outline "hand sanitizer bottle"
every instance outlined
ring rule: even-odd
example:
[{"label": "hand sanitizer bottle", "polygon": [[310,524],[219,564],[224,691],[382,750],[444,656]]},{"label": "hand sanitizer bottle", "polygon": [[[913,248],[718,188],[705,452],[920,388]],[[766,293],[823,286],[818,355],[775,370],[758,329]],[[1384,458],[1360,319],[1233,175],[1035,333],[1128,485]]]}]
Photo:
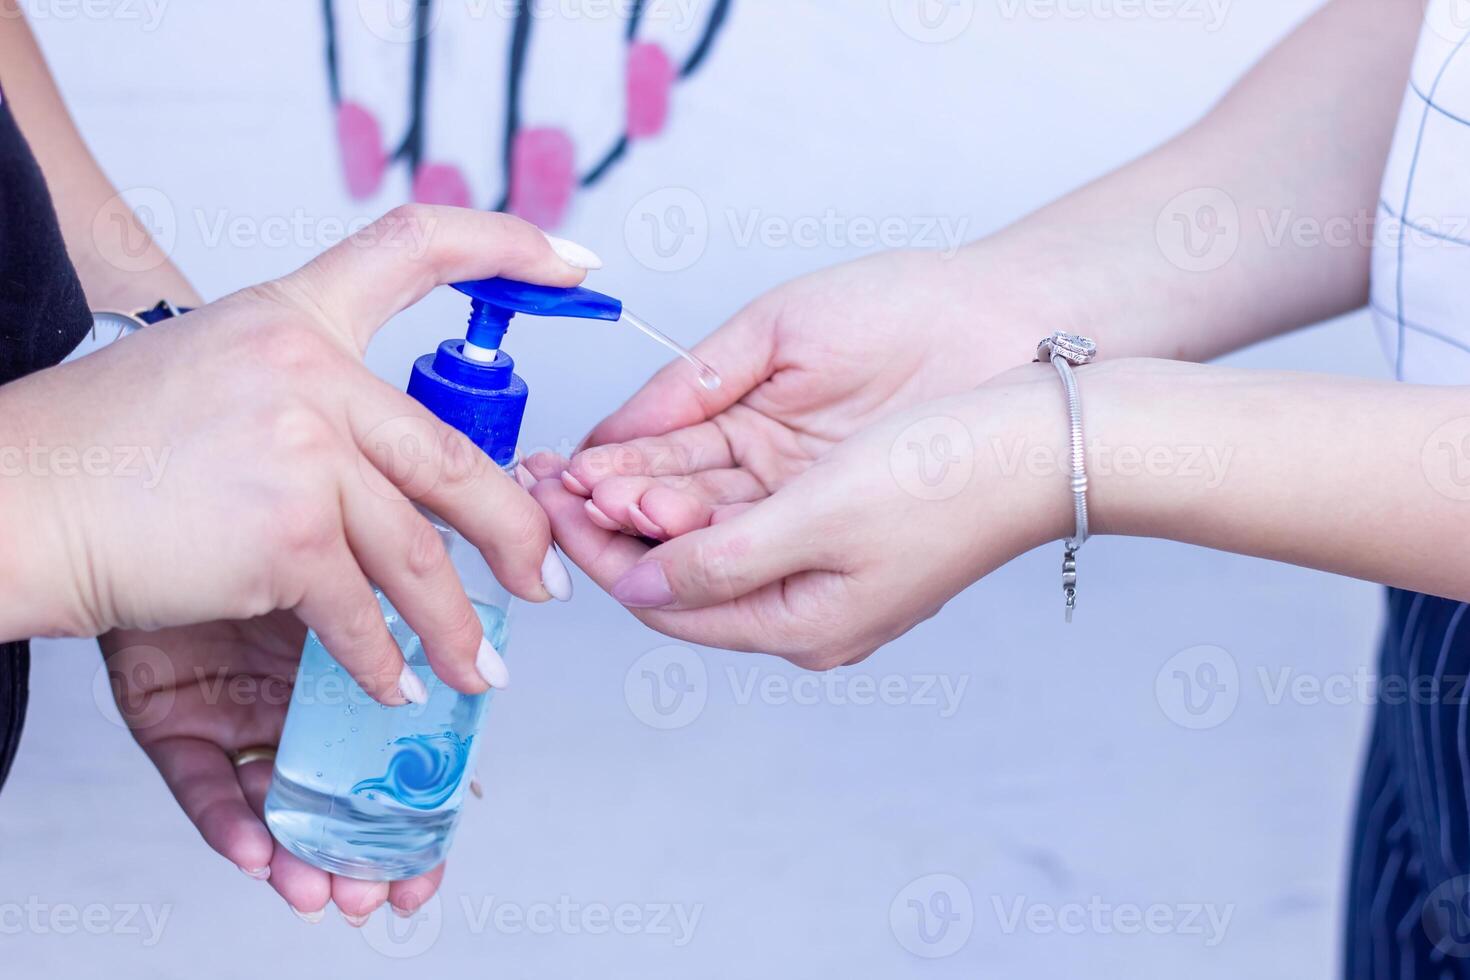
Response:
[{"label": "hand sanitizer bottle", "polygon": [[[332,657],[314,633],[307,635],[264,811],[268,827],[281,844],[311,865],[349,877],[376,881],[412,878],[438,866],[448,851],[472,773],[490,693],[467,697],[434,676],[420,640],[379,590],[383,615],[407,662],[429,691],[427,704],[388,707],[373,701]],[[623,308],[617,300],[586,289],[558,289],[493,279],[455,285],[474,300],[466,339],[446,341],[416,362],[407,392],[446,423],[462,431],[500,467],[512,469],[529,390],[500,346],[514,313],[619,320]],[[490,641],[497,651],[505,651],[510,598],[474,546],[431,514],[426,514],[438,529]]]}]

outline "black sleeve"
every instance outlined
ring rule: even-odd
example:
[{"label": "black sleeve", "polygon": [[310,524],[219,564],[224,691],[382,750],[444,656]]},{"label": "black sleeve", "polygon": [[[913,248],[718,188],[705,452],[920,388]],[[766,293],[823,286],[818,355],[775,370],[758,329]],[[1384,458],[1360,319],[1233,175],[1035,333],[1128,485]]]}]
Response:
[{"label": "black sleeve", "polygon": [[[15,122],[0,89],[0,385],[59,362],[78,345],[91,325],[84,291],[67,256],[54,209],[42,173]],[[9,774],[19,739],[27,703],[29,655],[26,643],[0,644],[0,786]]]}]

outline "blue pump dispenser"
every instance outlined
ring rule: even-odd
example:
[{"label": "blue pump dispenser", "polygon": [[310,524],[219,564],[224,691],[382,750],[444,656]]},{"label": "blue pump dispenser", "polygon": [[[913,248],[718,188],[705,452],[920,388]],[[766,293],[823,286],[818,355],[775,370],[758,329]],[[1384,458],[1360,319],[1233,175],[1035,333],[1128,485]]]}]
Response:
[{"label": "blue pump dispenser", "polygon": [[454,288],[472,298],[472,312],[467,339],[470,343],[489,350],[498,350],[511,318],[516,312],[542,316],[559,316],[616,321],[623,315],[623,304],[617,299],[582,287],[564,288],[540,286],[500,278],[454,283]]},{"label": "blue pump dispenser", "polygon": [[407,393],[430,409],[438,418],[465,434],[503,468],[514,461],[517,442],[527,403],[528,387],[514,372],[514,360],[499,349],[513,317],[517,313],[617,321],[624,312],[620,300],[585,288],[546,287],[497,278],[457,283],[453,287],[473,300],[466,338],[443,341],[435,353],[425,355],[415,362]]},{"label": "blue pump dispenser", "polygon": [[[419,679],[420,702],[408,708],[378,707],[350,680],[343,691],[341,669],[315,633],[308,633],[264,811],[270,832],[292,853],[317,867],[363,880],[399,880],[425,873],[445,859],[470,781],[490,694],[466,695],[444,684],[432,671],[421,639],[380,589],[375,592],[391,635],[404,655],[405,673]],[[558,289],[493,279],[456,285],[474,301],[466,339],[445,341],[415,363],[407,391],[444,422],[464,433],[502,468],[512,465],[529,392],[510,357],[498,348],[515,313],[617,320],[623,311],[618,300],[584,289]],[[473,544],[428,512],[492,649],[503,653],[507,643],[511,597]]]},{"label": "blue pump dispenser", "polygon": [[[350,679],[343,690],[342,670],[315,632],[308,633],[263,812],[272,834],[292,853],[318,868],[364,880],[385,881],[412,878],[441,864],[450,845],[471,777],[490,694],[466,695],[444,684],[431,669],[422,641],[381,590],[375,590],[385,621],[405,660],[405,676],[418,679],[419,701],[410,708],[378,706]],[[415,363],[407,391],[441,420],[465,434],[503,469],[512,465],[529,394],[510,357],[498,348],[515,313],[624,321],[690,361],[707,387],[718,387],[718,375],[690,352],[625,310],[618,300],[586,289],[541,287],[497,278],[455,284],[474,303],[465,339],[447,340]],[[511,599],[475,545],[425,510],[442,541],[493,650],[505,651]],[[413,696],[400,680],[405,699]]]}]

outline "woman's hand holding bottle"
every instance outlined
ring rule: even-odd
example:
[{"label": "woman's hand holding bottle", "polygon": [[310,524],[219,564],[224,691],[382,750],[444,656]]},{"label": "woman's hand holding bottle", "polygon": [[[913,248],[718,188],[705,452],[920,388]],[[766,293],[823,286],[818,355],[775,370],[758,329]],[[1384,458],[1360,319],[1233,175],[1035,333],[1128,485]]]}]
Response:
[{"label": "woman's hand holding bottle", "polygon": [[[498,275],[549,285],[575,286],[596,258],[510,217],[444,208],[400,208],[290,276],[236,294],[72,363],[22,380],[0,391],[0,422],[7,444],[37,447],[23,473],[0,484],[5,513],[17,515],[0,574],[0,636],[107,634],[102,641],[124,718],[208,843],[250,875],[270,882],[303,915],[314,916],[331,897],[355,922],[385,900],[410,910],[433,894],[440,872],[389,886],[329,876],[278,848],[258,815],[271,770],[260,762],[234,767],[232,753],[277,740],[307,625],[366,692],[387,704],[400,704],[415,694],[370,583],[381,587],[421,638],[436,675],[465,694],[482,692],[504,666],[483,646],[481,625],[433,528],[414,506],[426,505],[481,549],[505,587],[530,602],[568,596],[569,585],[540,507],[467,439],[365,368],[360,357],[378,327],[440,283]],[[129,469],[63,467],[59,448],[83,460],[133,461]]]},{"label": "woman's hand holding bottle", "polygon": [[450,522],[482,550],[506,588],[532,602],[552,597],[542,577],[551,541],[545,517],[520,488],[462,436],[366,369],[360,355],[383,322],[442,282],[502,273],[545,284],[574,285],[584,278],[534,228],[515,219],[454,209],[401,208],[287,278],[243,291],[80,360],[5,387],[0,414],[18,434],[12,444],[69,448],[82,459],[151,458],[157,465],[151,480],[99,470],[74,473],[41,463],[5,485],[8,512],[28,515],[0,608],[0,635],[96,635],[117,627],[151,629],[294,610],[372,696],[400,704],[401,653],[388,634],[369,582],[381,587],[424,640],[437,672],[454,687],[473,693],[486,688],[475,668],[481,629],[431,526],[413,505],[417,501]]}]

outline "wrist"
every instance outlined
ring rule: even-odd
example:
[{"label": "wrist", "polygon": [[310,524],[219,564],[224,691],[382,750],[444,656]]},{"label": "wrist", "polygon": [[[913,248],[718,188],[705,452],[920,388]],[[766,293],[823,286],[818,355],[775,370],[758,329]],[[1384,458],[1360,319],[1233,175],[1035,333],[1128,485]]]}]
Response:
[{"label": "wrist", "polygon": [[0,391],[0,528],[0,642],[43,636],[91,636],[100,632],[84,601],[64,526],[69,495],[47,471],[55,448],[44,444],[26,421],[26,414],[14,392]]},{"label": "wrist", "polygon": [[968,426],[975,439],[976,474],[970,481],[968,509],[979,522],[978,533],[1001,544],[1010,557],[1073,535],[1074,527],[1069,465],[1070,439],[1064,391],[1051,364],[1028,363],[1000,374],[989,382],[964,396]]},{"label": "wrist", "polygon": [[995,237],[970,244],[947,263],[957,294],[955,307],[964,319],[945,334],[951,341],[951,355],[971,364],[978,360],[975,383],[987,382],[1008,370],[1032,365],[1038,340],[1059,329],[1081,333],[1087,319],[1085,304],[1073,298],[1070,288],[1071,278],[1025,248]]},{"label": "wrist", "polygon": [[1078,371],[1082,402],[1091,521],[1094,533],[1188,540],[1189,530],[1210,506],[1226,478],[1236,448],[1208,431],[1206,409],[1197,399],[1208,394],[1210,387],[1199,382],[1210,369],[1186,362],[1133,358],[1099,363]]}]

